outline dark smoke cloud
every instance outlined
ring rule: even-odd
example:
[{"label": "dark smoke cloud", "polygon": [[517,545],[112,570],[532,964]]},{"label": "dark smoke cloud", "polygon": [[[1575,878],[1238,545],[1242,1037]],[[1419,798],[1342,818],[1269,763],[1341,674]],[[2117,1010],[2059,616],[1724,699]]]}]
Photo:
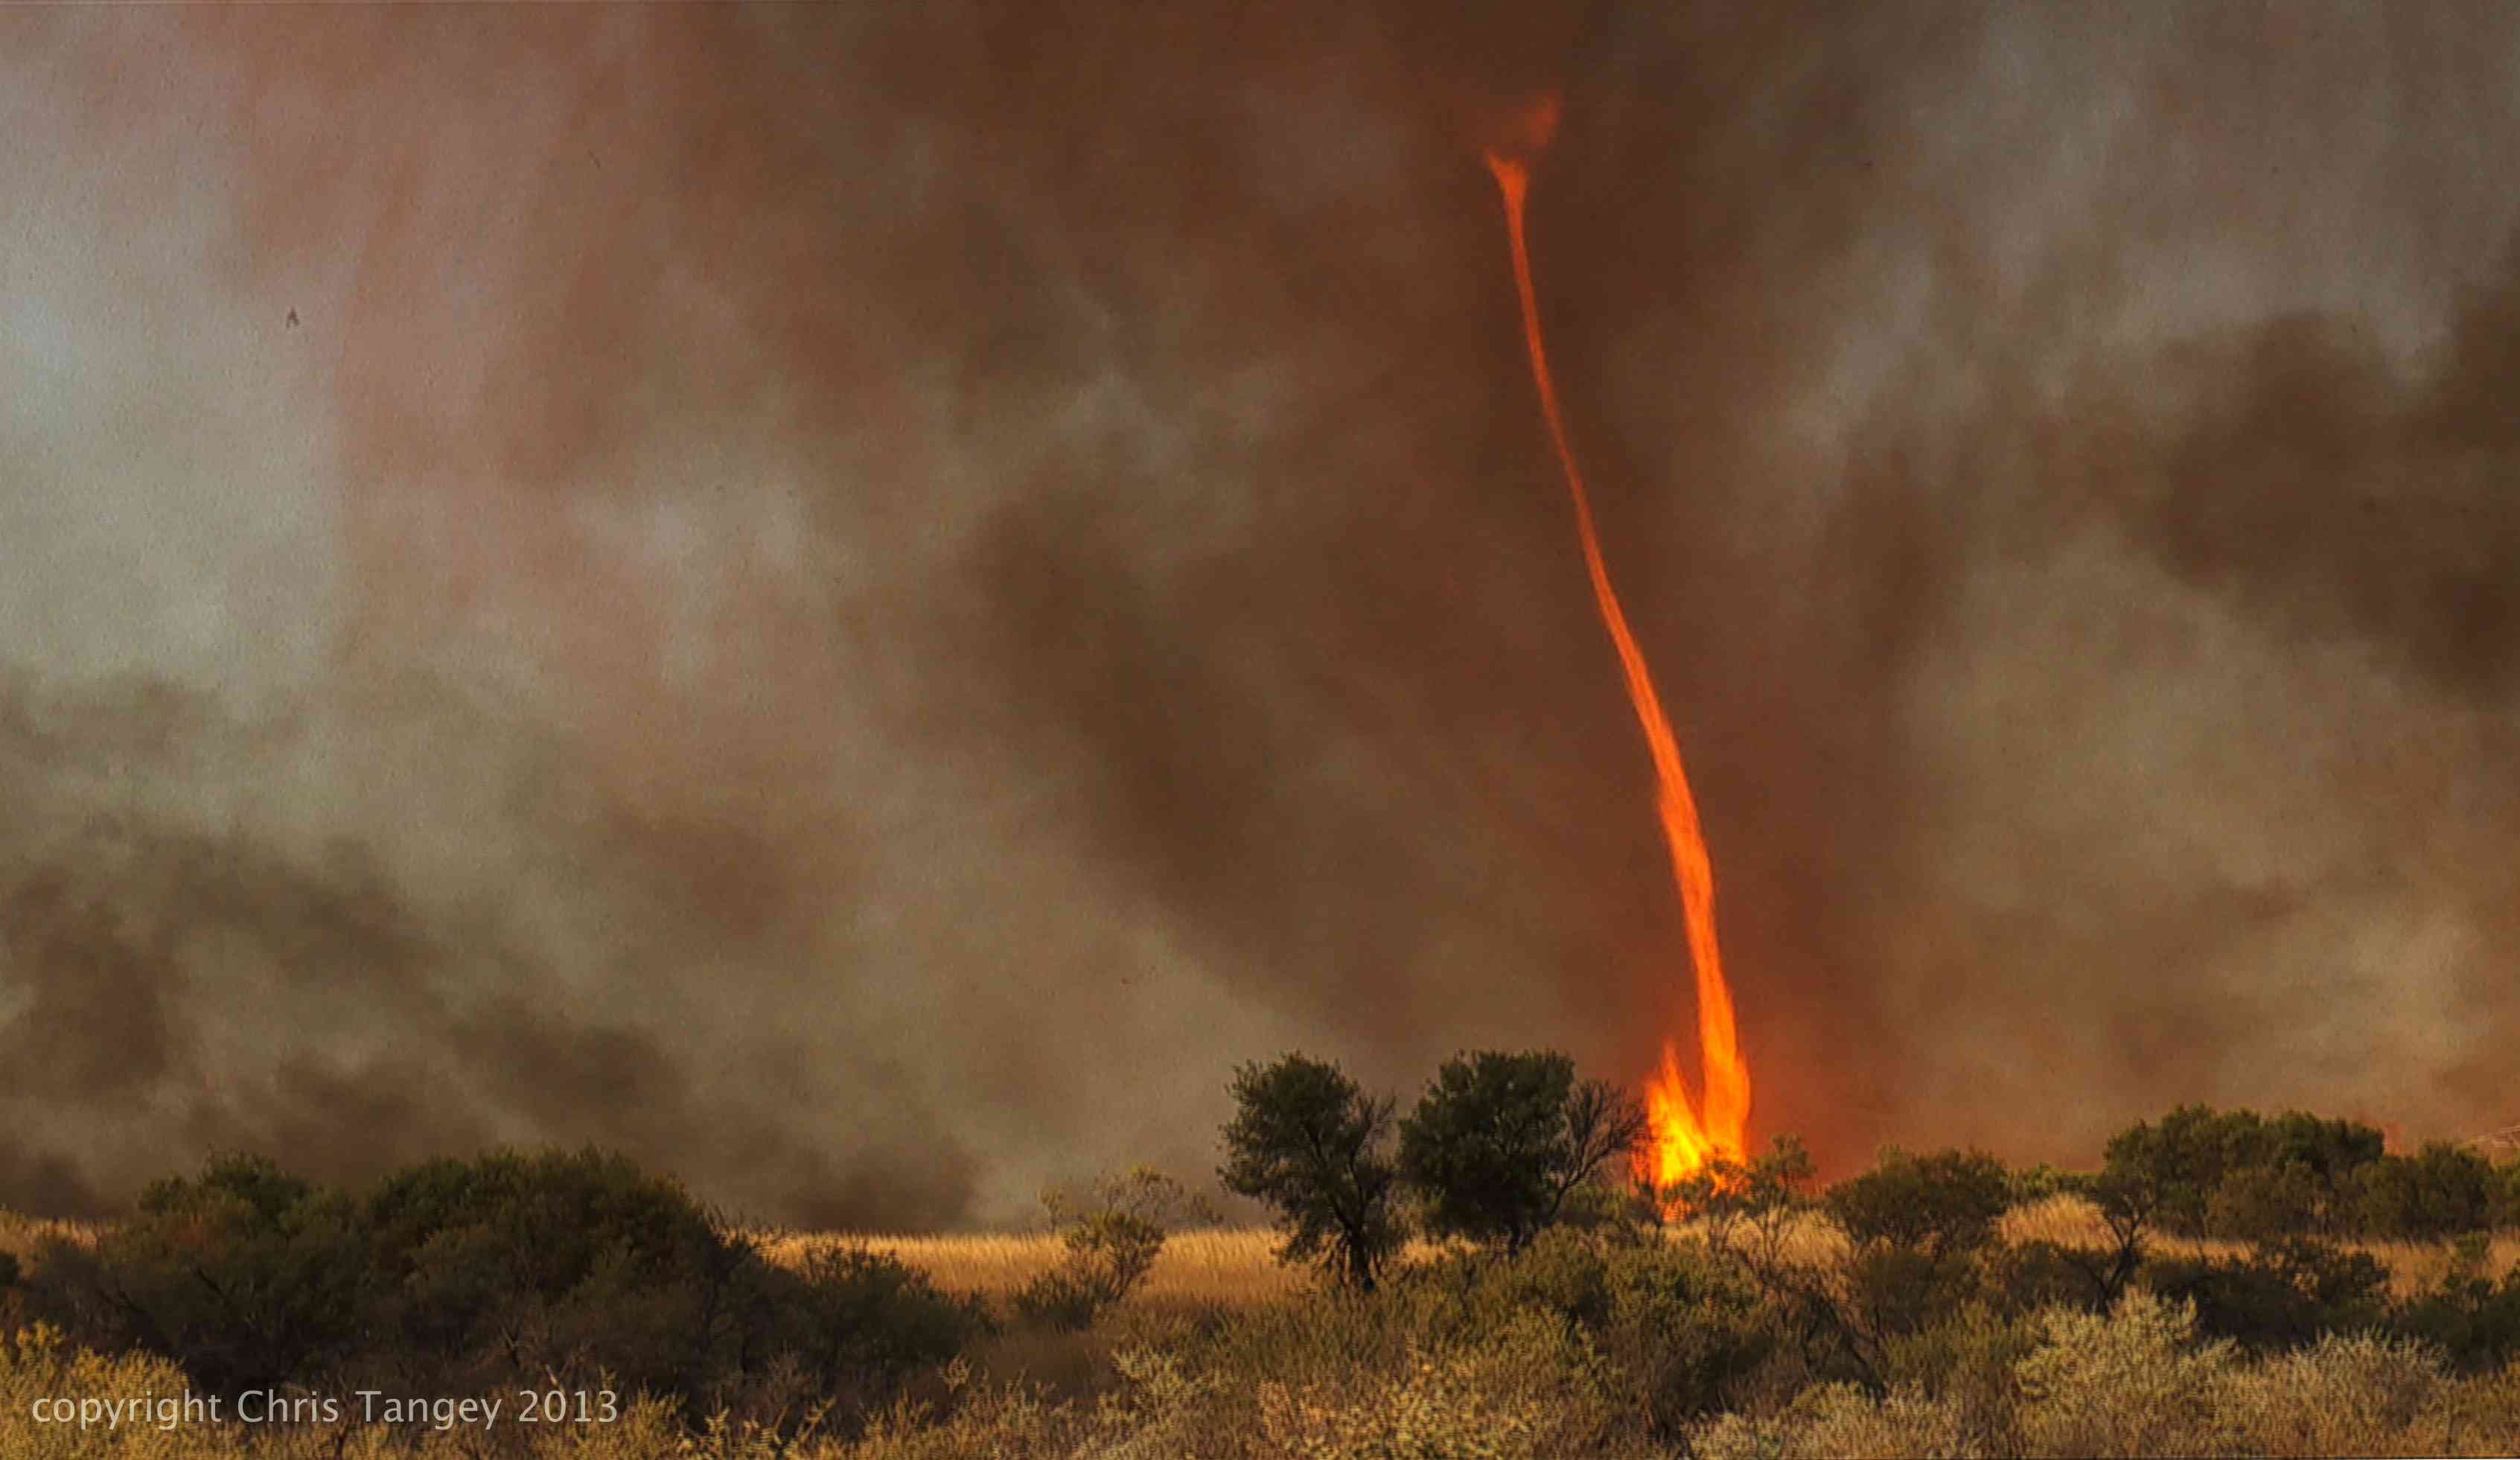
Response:
[{"label": "dark smoke cloud", "polygon": [[2035,8],[1325,6],[1280,11],[980,5],[18,13],[0,54],[10,283],[0,375],[10,572],[0,587],[0,1203],[89,1209],[213,1146],[257,1145],[330,1176],[505,1140],[620,1144],[766,1217],[906,1227],[1007,1219],[1045,1182],[1142,1158],[1204,1170],[1231,1064],[1305,1046],[1405,1086],[1458,1046],[1548,1042],[1631,1073],[1689,1021],[1680,927],[1642,753],[1593,611],[1526,374],[1484,142],[1537,89],[1566,98],[1531,205],[1541,301],[1618,573],[1698,783],[1765,1130],[1802,1129],[1839,1163],[1887,1138],[2079,1160],[2111,1125],[2181,1099],[2308,1104],[2452,1134],[2499,1122],[2520,785],[2515,243],[2516,23],[2499,8],[2156,7],[2134,19]]}]

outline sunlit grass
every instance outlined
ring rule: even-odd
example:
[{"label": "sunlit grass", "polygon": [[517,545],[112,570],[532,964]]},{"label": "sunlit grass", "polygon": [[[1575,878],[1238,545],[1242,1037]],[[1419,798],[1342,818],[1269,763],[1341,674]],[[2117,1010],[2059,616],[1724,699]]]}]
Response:
[{"label": "sunlit grass", "polygon": [[[1062,1248],[1051,1234],[889,1235],[820,1232],[753,1233],[771,1260],[792,1266],[817,1248],[853,1243],[885,1253],[925,1273],[946,1291],[987,1297],[1007,1296],[1058,1262]],[[1135,1300],[1149,1305],[1253,1303],[1285,1297],[1312,1283],[1310,1272],[1275,1261],[1276,1234],[1264,1229],[1198,1229],[1173,1235]],[[2002,1230],[2007,1242],[2048,1241],[2071,1247],[2097,1248],[2108,1242],[2107,1230],[2094,1209],[2079,1198],[2061,1195],[2017,1209],[2005,1217]],[[2455,1258],[2447,1245],[2362,1241],[2344,1245],[2370,1254],[2389,1268],[2394,1293],[2405,1297],[2439,1279]],[[1796,1262],[1819,1262],[1832,1256],[1842,1241],[1821,1217],[1807,1214],[1789,1228],[1783,1255]],[[2147,1238],[2147,1252],[2158,1256],[2237,1256],[2249,1252],[2248,1244],[2232,1241],[2191,1240],[2155,1234]],[[2505,1233],[2492,1240],[2483,1271],[2494,1278],[2520,1266],[2520,1234]],[[1423,1261],[1439,1249],[1414,1242],[1403,1261]],[[1692,1222],[1666,1229],[1673,1239],[1702,1230]]]}]

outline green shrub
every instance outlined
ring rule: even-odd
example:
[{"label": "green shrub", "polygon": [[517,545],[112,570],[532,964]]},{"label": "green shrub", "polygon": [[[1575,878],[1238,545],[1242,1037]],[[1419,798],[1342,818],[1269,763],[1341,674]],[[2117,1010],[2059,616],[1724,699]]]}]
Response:
[{"label": "green shrub", "polygon": [[2004,1246],[1990,1257],[1988,1282],[1991,1298],[2005,1313],[2028,1314],[2052,1306],[2078,1307],[2091,1311],[2105,1311],[2119,1295],[2109,1287],[2106,1254],[2043,1239]]},{"label": "green shrub", "polygon": [[775,1309],[771,1349],[795,1363],[813,1396],[846,1418],[870,1412],[893,1398],[911,1375],[947,1364],[989,1330],[986,1315],[975,1301],[941,1294],[927,1276],[893,1257],[855,1246],[815,1249],[791,1271],[772,1270],[769,1287]]},{"label": "green shrub", "polygon": [[74,1342],[101,1351],[148,1350],[179,1363],[201,1389],[221,1393],[289,1383],[312,1383],[334,1373],[370,1339],[377,1283],[354,1205],[338,1193],[322,1191],[257,1157],[218,1156],[197,1177],[161,1179],[145,1190],[134,1217],[110,1229],[92,1252],[59,1240],[40,1249],[31,1295],[36,1312],[66,1326]]},{"label": "green shrub", "polygon": [[223,1394],[294,1383],[458,1395],[545,1383],[652,1394],[697,1417],[730,1406],[764,1413],[837,1405],[844,1417],[887,1400],[911,1373],[952,1357],[983,1325],[974,1306],[946,1299],[897,1260],[856,1253],[817,1255],[793,1272],[771,1267],[749,1244],[731,1238],[686,1191],[619,1157],[589,1151],[429,1162],[390,1175],[360,1197],[320,1188],[254,1158],[219,1157],[198,1176],[158,1182],[92,1250],[59,1239],[40,1248],[28,1284],[31,1306],[100,1352],[149,1351],[180,1363],[197,1390]]},{"label": "green shrub", "polygon": [[2498,1283],[2483,1276],[2474,1260],[2460,1264],[2428,1289],[2398,1304],[2389,1315],[2389,1327],[2398,1334],[2435,1346],[2454,1368],[2470,1372],[2491,1371],[2520,1361],[2520,1268],[2506,1273]]},{"label": "green shrub", "polygon": [[2433,1142],[2411,1157],[2388,1156],[2362,1168],[2358,1175],[2360,1227],[2370,1235],[2401,1240],[2437,1240],[2496,1226],[2499,1202],[2498,1171],[2480,1153],[2448,1143]]},{"label": "green shrub", "polygon": [[2377,1325],[2386,1313],[2387,1269],[2372,1255],[2309,1239],[2291,1239],[2229,1257],[2170,1257],[2148,1263],[2141,1281],[2164,1300],[2191,1303],[2199,1331],[2259,1351],[2295,1347],[2315,1342],[2324,1333],[2361,1331]]},{"label": "green shrub", "polygon": [[382,1293],[380,1326],[429,1381],[456,1392],[538,1380],[548,1373],[590,1385],[608,1374],[618,1387],[677,1397],[696,1413],[715,1387],[742,1365],[747,1328],[760,1325],[769,1285],[756,1254],[721,1233],[708,1212],[675,1181],[644,1172],[626,1158],[590,1150],[432,1161],[389,1175],[361,1204]]},{"label": "green shrub", "polygon": [[1915,1157],[1894,1149],[1885,1152],[1872,1169],[1829,1188],[1822,1208],[1856,1247],[1896,1247],[1933,1258],[1974,1255],[1993,1243],[2000,1220],[2014,1204],[2014,1182],[1996,1159],[1982,1152],[1946,1151]]},{"label": "green shrub", "polygon": [[2191,1105],[2169,1112],[2159,1122],[2140,1122],[2112,1138],[2106,1149],[2106,1173],[2147,1189],[2159,1225],[2180,1235],[2253,1240],[2349,1231],[2356,1222],[2357,1172],[2381,1158],[2386,1145],[2382,1132],[2365,1124],[2292,1112],[2271,1118],[2246,1110],[2224,1112]]}]

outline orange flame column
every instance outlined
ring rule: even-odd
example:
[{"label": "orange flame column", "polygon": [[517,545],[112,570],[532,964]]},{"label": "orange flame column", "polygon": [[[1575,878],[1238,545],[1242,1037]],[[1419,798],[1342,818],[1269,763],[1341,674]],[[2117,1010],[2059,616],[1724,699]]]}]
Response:
[{"label": "orange flame column", "polygon": [[[1690,1101],[1673,1043],[1666,1041],[1660,1070],[1644,1091],[1653,1138],[1638,1174],[1666,1188],[1717,1159],[1742,1159],[1751,1091],[1750,1072],[1738,1045],[1732,997],[1723,970],[1715,918],[1713,869],[1678,745],[1620,603],[1602,553],[1588,494],[1567,435],[1544,344],[1525,234],[1524,208],[1530,175],[1524,161],[1489,151],[1485,159],[1503,194],[1525,337],[1540,402],[1572,501],[1598,612],[1621,662],[1630,700],[1648,746],[1657,781],[1660,819],[1683,904],[1695,984],[1704,1099],[1701,1104]],[[1555,116],[1552,98],[1534,111],[1526,123],[1535,148],[1545,143]]]}]

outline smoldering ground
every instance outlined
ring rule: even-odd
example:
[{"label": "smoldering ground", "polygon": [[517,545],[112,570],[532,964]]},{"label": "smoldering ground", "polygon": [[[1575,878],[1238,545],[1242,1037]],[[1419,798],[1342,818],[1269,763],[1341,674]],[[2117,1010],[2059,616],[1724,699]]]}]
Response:
[{"label": "smoldering ground", "polygon": [[1591,607],[1524,369],[1484,130],[1541,88],[1566,103],[1530,205],[1540,300],[1622,589],[1674,713],[1705,815],[1762,1130],[1801,1130],[1842,1162],[1888,1138],[2080,1160],[2112,1125],[2182,1099],[2310,1106],[2449,1134],[2503,1121],[2520,771],[2514,204],[2520,23],[2502,8],[2170,7],[2095,20],[2045,8],[1738,7],[1111,9],[1056,5],[14,12],[0,26],[7,197],[5,712],[7,977],[0,1201],[57,1209],[110,1202],[212,1145],[258,1145],[332,1176],[494,1140],[606,1140],[767,1216],[907,1226],[1008,1217],[1042,1181],[1142,1158],[1203,1170],[1232,1063],[1304,1046],[1404,1086],[1459,1046],[1548,1042],[1631,1073],[1688,1022],[1683,941],[1642,754]]}]

